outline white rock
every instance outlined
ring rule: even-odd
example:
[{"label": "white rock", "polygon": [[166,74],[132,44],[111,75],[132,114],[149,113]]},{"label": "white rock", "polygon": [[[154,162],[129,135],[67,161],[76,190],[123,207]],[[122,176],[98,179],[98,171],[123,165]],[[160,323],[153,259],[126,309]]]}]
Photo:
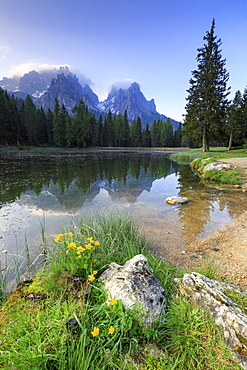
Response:
[{"label": "white rock", "polygon": [[210,279],[198,273],[193,272],[190,274],[185,274],[181,280],[177,279],[175,280],[178,284],[180,292],[199,304],[205,311],[209,311],[216,323],[219,327],[225,339],[228,346],[233,353],[234,357],[239,361],[243,369],[247,369],[247,358],[241,354],[247,351],[247,315],[242,311],[241,307],[227,296],[227,294],[241,295],[247,299],[247,294],[232,284],[228,284]]},{"label": "white rock", "polygon": [[208,170],[216,170],[221,171],[227,169],[235,168],[236,167],[230,164],[215,162],[207,164],[204,168],[203,171],[204,172]]},{"label": "white rock", "polygon": [[144,255],[140,254],[129,260],[122,266],[114,262],[110,264],[108,269],[102,274],[99,280],[103,282],[109,298],[121,299],[123,304],[126,309],[135,309],[139,318],[146,325],[150,325],[154,320],[159,319],[164,320],[166,301],[164,294],[164,290],[159,280],[155,276],[151,268],[149,267],[147,258]]},{"label": "white rock", "polygon": [[179,204],[183,204],[188,203],[189,199],[186,197],[174,196],[170,196],[172,197],[167,197],[165,201],[167,201],[165,202],[171,205]]}]

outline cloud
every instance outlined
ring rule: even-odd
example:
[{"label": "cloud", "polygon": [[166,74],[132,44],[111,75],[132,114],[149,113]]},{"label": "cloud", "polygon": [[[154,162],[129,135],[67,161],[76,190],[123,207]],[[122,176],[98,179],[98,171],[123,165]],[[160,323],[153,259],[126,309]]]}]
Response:
[{"label": "cloud", "polygon": [[[18,76],[22,76],[26,73],[30,72],[30,71],[34,70],[38,72],[53,70],[59,69],[60,66],[64,66],[65,65],[46,64],[44,64],[36,62],[27,62],[29,63],[24,63],[17,65],[12,66],[10,70],[10,73],[13,75]],[[71,67],[69,66],[68,66],[69,68]]]},{"label": "cloud", "polygon": [[0,45],[0,60],[2,60],[6,59],[7,56],[10,50],[10,49],[11,48],[6,45]]},{"label": "cloud", "polygon": [[131,84],[135,82],[133,79],[123,79],[125,80],[120,80],[115,82],[112,84],[112,88],[120,89],[124,89],[124,90],[129,88]]},{"label": "cloud", "polygon": [[59,70],[60,67],[65,67],[67,66],[72,73],[76,74],[82,86],[86,85],[84,84],[89,84],[91,87],[94,83],[82,73],[80,71],[69,65],[61,64],[48,64],[36,62],[27,62],[29,63],[24,63],[17,65],[12,66],[9,72],[10,72],[11,76],[16,76],[20,77],[29,72],[33,70],[37,71],[38,72],[48,71]]}]

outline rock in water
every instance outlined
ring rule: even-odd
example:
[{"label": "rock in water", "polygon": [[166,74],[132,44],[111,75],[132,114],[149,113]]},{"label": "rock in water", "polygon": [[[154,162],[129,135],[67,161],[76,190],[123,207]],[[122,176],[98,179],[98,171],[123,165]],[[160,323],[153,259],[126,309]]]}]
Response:
[{"label": "rock in water", "polygon": [[145,325],[150,325],[155,320],[160,318],[164,320],[166,301],[164,294],[164,290],[159,280],[155,276],[151,268],[149,267],[147,258],[143,255],[139,254],[129,260],[122,266],[114,262],[111,263],[109,267],[101,276],[99,280],[103,282],[109,297],[117,299],[121,299],[123,304],[126,309],[136,309],[138,314],[137,316],[143,320]]},{"label": "rock in water", "polygon": [[173,196],[169,197],[167,197],[165,201],[167,201],[165,202],[171,205],[182,204],[188,203],[189,199],[185,197]]},{"label": "rock in water", "polygon": [[199,304],[205,311],[209,311],[211,315],[220,329],[225,339],[228,346],[233,353],[234,357],[239,361],[243,369],[247,369],[247,310],[246,303],[241,306],[235,302],[236,299],[233,300],[229,297],[239,297],[239,302],[247,302],[247,293],[233,285],[212,280],[198,273],[193,272],[190,274],[185,274],[182,279],[175,279],[177,280],[180,292]]}]

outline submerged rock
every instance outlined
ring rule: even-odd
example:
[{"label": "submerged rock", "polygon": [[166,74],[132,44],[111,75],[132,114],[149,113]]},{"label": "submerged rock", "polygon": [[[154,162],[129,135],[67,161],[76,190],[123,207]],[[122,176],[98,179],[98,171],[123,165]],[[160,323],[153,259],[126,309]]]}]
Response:
[{"label": "submerged rock", "polygon": [[189,199],[186,197],[174,196],[170,196],[172,197],[167,197],[165,201],[169,204],[172,205],[180,204],[184,204],[189,202]]},{"label": "submerged rock", "polygon": [[136,309],[138,318],[145,323],[143,324],[150,325],[155,320],[160,318],[163,320],[165,314],[166,298],[165,300],[164,290],[159,280],[155,276],[151,268],[149,267],[147,258],[144,255],[140,254],[129,260],[122,266],[114,262],[111,263],[109,267],[101,276],[99,280],[103,282],[109,298],[121,299],[123,304],[126,309]]},{"label": "submerged rock", "polygon": [[210,279],[198,273],[192,272],[192,273],[184,275],[182,279],[176,279],[180,292],[201,306],[205,311],[209,311],[211,315],[220,329],[226,341],[227,346],[229,347],[235,357],[240,363],[243,369],[247,369],[247,294],[239,288],[231,284],[228,284]]}]

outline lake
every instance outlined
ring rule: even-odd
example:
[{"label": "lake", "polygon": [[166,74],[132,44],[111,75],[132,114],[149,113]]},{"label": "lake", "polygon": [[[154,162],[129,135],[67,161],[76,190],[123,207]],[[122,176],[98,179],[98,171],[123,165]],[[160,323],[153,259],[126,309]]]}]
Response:
[{"label": "lake", "polygon": [[[152,249],[165,260],[172,253],[182,253],[185,244],[196,239],[201,239],[211,234],[216,230],[229,223],[246,209],[247,199],[239,190],[215,185],[205,186],[195,172],[191,170],[189,164],[179,164],[171,160],[168,153],[117,151],[42,151],[38,152],[20,151],[0,151],[0,247],[3,267],[5,259],[20,254],[24,263],[26,259],[27,249],[33,261],[40,252],[42,230],[44,230],[46,240],[49,244],[54,236],[81,216],[100,211],[107,213],[130,215],[145,233],[148,240],[152,241]],[[173,206],[166,204],[165,199],[173,195],[189,197],[190,202],[183,205]]]}]

